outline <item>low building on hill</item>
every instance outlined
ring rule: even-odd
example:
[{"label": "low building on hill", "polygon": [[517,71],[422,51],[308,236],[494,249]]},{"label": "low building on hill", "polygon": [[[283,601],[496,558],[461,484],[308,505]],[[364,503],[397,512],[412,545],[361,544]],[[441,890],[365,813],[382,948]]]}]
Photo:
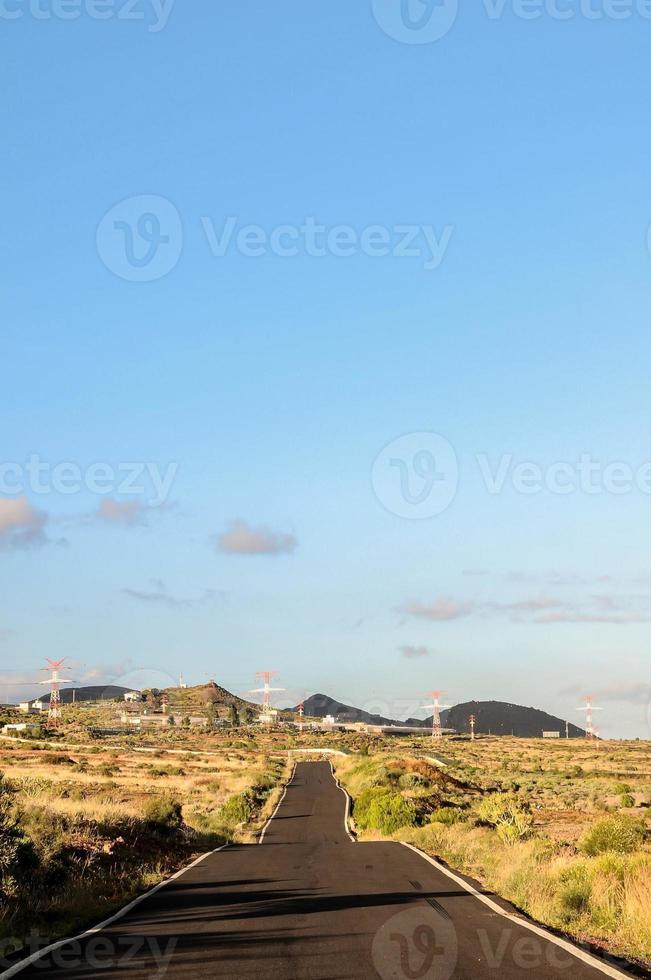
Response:
[{"label": "low building on hill", "polygon": [[9,724],[4,725],[2,729],[3,733],[8,734],[13,733],[27,735],[37,735],[41,733],[40,725],[34,723],[25,722],[21,723]]},{"label": "low building on hill", "polygon": [[18,706],[18,710],[23,714],[29,715],[38,713],[38,709],[30,702],[21,702]]}]

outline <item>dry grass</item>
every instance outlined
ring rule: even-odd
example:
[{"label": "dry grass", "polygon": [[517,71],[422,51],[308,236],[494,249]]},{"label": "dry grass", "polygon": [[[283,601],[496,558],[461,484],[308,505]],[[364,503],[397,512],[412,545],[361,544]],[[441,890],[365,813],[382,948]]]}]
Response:
[{"label": "dry grass", "polygon": [[[13,813],[5,827],[16,821],[27,843],[16,859],[14,871],[0,873],[0,935],[22,935],[36,929],[49,938],[64,934],[96,919],[189,862],[195,856],[230,839],[247,837],[247,830],[232,815],[239,813],[238,806],[224,807],[241,800],[245,819],[258,820],[266,813],[275,786],[283,774],[284,764],[270,758],[265,751],[245,751],[227,747],[211,756],[187,752],[171,755],[161,750],[145,754],[136,753],[129,743],[109,748],[91,745],[42,749],[24,742],[0,743],[0,774],[3,778],[4,796]],[[158,823],[151,813],[161,813],[169,823]],[[0,825],[0,847],[3,843],[3,831]]]},{"label": "dry grass", "polygon": [[[599,747],[581,742],[562,744],[501,738],[470,743],[448,741],[440,746],[440,756],[450,764],[444,768],[427,762],[433,748],[412,740],[409,752],[386,748],[367,757],[353,756],[336,762],[337,774],[353,797],[365,803],[373,792],[398,794],[413,804],[416,813],[411,826],[400,829],[393,836],[408,841],[475,878],[541,922],[650,966],[651,960],[651,842],[647,817],[651,795],[651,747],[646,743],[602,743]],[[646,837],[625,851],[626,834],[606,836],[595,853],[585,849],[586,832],[605,825],[646,827]],[[498,814],[508,805],[518,819],[485,825],[486,814]],[[364,830],[364,839],[378,839],[378,828]],[[637,806],[622,806],[622,800],[632,795]],[[375,809],[376,819],[382,820],[382,812]]]}]

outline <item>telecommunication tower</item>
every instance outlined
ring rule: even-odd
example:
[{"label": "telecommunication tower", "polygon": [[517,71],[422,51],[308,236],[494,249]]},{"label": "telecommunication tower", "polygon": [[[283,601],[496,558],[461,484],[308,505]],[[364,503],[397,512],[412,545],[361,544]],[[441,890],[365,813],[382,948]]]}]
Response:
[{"label": "telecommunication tower", "polygon": [[47,729],[55,729],[59,727],[61,715],[60,686],[63,683],[74,683],[69,679],[60,677],[60,670],[69,668],[63,668],[65,657],[58,661],[53,661],[46,657],[47,667],[41,669],[50,673],[52,677],[39,683],[50,686],[50,697],[47,724]]},{"label": "telecommunication tower", "polygon": [[476,717],[473,713],[469,719],[470,726],[471,732],[471,741],[475,741],[475,731]]},{"label": "telecommunication tower", "polygon": [[599,738],[599,734],[595,730],[594,725],[593,712],[602,710],[601,708],[594,705],[594,697],[591,695],[584,697],[585,705],[579,706],[577,710],[586,712],[586,721],[585,730],[587,739]]},{"label": "telecommunication tower", "polygon": [[432,738],[435,740],[442,738],[442,728],[440,715],[441,711],[452,706],[444,705],[440,703],[440,698],[446,693],[441,690],[429,692],[429,696],[433,698],[433,703],[425,707],[433,709],[432,722]]},{"label": "telecommunication tower", "polygon": [[275,720],[277,712],[272,706],[271,701],[271,694],[284,691],[284,688],[272,687],[271,683],[278,675],[278,671],[263,671],[256,673],[256,678],[262,681],[263,687],[250,691],[251,694],[262,694],[262,712],[260,721],[271,725]]}]

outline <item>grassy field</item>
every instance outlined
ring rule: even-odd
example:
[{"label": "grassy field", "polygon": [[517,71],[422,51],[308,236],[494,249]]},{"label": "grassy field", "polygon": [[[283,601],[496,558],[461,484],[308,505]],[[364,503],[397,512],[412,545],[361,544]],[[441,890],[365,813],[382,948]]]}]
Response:
[{"label": "grassy field", "polygon": [[92,739],[88,726],[97,723],[92,710],[69,709],[61,735],[48,743],[0,740],[0,935],[13,946],[34,929],[48,938],[66,934],[100,918],[204,852],[230,840],[254,841],[278,799],[292,750],[308,746],[339,749],[347,755],[335,759],[337,774],[354,799],[353,819],[360,837],[393,837],[410,842],[478,880],[540,922],[644,964],[651,966],[651,847],[649,828],[651,796],[651,744],[487,738],[470,741],[444,739],[435,752],[429,736],[394,739],[365,734],[248,727],[213,730],[174,728]]},{"label": "grassy field", "polygon": [[231,738],[223,738],[214,755],[199,754],[206,738],[190,733],[164,739],[163,745],[141,753],[133,743],[143,739],[124,739],[114,748],[90,744],[46,744],[4,740],[0,741],[0,937],[4,937],[4,955],[35,930],[45,937],[56,937],[98,920],[107,912],[166,877],[198,855],[233,839],[252,840],[273,807],[288,761],[254,745],[236,749]]},{"label": "grassy field", "polygon": [[384,836],[408,841],[478,880],[538,921],[647,966],[651,965],[651,808],[651,746],[647,743],[543,742],[539,740],[496,738],[469,742],[444,740],[437,755],[448,763],[445,767],[434,761],[431,742],[420,739],[336,761],[337,774],[354,799],[353,818],[361,838]]}]

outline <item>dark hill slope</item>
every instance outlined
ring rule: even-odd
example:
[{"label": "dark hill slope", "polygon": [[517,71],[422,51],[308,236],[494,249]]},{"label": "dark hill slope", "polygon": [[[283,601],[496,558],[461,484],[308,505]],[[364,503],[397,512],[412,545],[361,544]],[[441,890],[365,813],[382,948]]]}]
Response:
[{"label": "dark hill slope", "polygon": [[[536,708],[495,701],[473,701],[457,705],[442,714],[444,725],[459,732],[469,732],[470,728],[469,721],[470,715],[475,714],[475,730],[477,734],[512,735],[519,737],[541,737],[544,731],[557,731],[561,733],[561,737],[565,737],[565,721],[546,712]],[[570,724],[569,729],[570,737],[582,737],[586,733],[574,724]]]},{"label": "dark hill slope", "polygon": [[[103,685],[101,686],[88,686],[76,688],[62,687],[60,691],[60,700],[64,704],[102,701],[109,701],[117,699],[124,700],[124,695],[134,689],[111,685]],[[45,703],[49,703],[51,693],[47,690],[41,697],[32,700],[30,704],[40,700]]]},{"label": "dark hill slope", "polygon": [[[476,718],[475,730],[477,734],[512,735],[519,737],[541,737],[543,731],[559,731],[564,738],[565,732],[565,721],[539,709],[495,701],[472,701],[457,705],[441,714],[444,727],[461,732],[470,732],[469,719],[473,713]],[[398,725],[421,726],[426,729],[431,727],[432,718],[401,721],[370,713],[338,701],[324,694],[316,694],[304,701],[305,716],[321,718],[331,714],[340,723],[351,723],[360,722],[377,726]],[[570,737],[582,737],[586,733],[574,724],[569,724]]]},{"label": "dark hill slope", "polygon": [[346,704],[337,701],[324,694],[315,694],[304,701],[304,711],[306,717],[323,718],[328,715],[334,716],[336,720],[342,723],[351,723],[362,722],[366,724],[382,726],[405,724],[402,722],[396,721],[377,714],[373,714]]}]

